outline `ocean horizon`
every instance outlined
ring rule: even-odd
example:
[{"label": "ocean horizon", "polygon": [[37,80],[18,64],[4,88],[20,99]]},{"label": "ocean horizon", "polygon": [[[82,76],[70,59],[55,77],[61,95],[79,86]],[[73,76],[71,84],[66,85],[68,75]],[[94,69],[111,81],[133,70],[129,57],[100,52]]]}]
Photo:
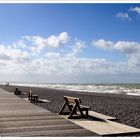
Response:
[{"label": "ocean horizon", "polygon": [[9,85],[14,86],[26,86],[33,87],[48,88],[60,90],[79,91],[82,92],[97,93],[116,94],[122,94],[129,95],[140,96],[140,84],[138,83],[35,83],[19,82],[0,82],[1,85],[6,85],[6,83],[9,83]]}]

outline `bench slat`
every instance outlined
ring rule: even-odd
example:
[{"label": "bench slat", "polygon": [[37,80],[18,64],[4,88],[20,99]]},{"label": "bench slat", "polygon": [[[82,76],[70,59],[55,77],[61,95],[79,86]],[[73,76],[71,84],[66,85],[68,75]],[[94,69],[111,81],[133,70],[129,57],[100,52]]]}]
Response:
[{"label": "bench slat", "polygon": [[90,109],[90,106],[88,106],[80,105],[81,108],[86,108]]},{"label": "bench slat", "polygon": [[63,97],[67,99],[69,103],[74,103],[75,105],[75,100],[77,100],[80,104],[80,99],[78,98],[73,97],[69,96],[65,96]]}]

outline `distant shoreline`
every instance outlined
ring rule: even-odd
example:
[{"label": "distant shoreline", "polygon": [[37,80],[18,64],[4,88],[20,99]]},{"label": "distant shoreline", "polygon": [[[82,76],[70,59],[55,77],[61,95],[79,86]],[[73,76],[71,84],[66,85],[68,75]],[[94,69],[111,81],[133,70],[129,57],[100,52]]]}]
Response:
[{"label": "distant shoreline", "polygon": [[91,93],[95,93],[104,94],[102,93],[109,94],[118,94],[125,95],[140,96],[140,84],[136,83],[138,84],[130,83],[132,84],[124,83],[115,83],[117,84],[112,83],[108,84],[106,83],[100,84],[102,83],[11,83],[7,82],[5,83],[0,83],[0,85],[4,85],[17,86],[30,87],[34,87],[47,88],[52,89],[65,90],[77,92]]},{"label": "distant shoreline", "polygon": [[[140,96],[130,96],[124,95],[110,94],[106,94],[90,93],[63,90],[52,89],[36,87],[10,86],[0,85],[0,88],[13,92],[15,87],[17,87],[22,90],[22,93],[28,93],[29,89],[30,90],[34,91],[32,92],[39,95],[39,98],[43,98],[48,100],[52,102],[48,103],[34,103],[53,112],[58,113],[64,101],[63,98],[66,95],[70,96],[79,97],[82,101],[85,106],[86,105],[91,106],[91,110],[107,115],[114,117],[115,117],[119,120],[117,121],[120,122],[124,124],[138,128],[140,128]],[[27,95],[20,95],[21,98],[29,96]]]}]

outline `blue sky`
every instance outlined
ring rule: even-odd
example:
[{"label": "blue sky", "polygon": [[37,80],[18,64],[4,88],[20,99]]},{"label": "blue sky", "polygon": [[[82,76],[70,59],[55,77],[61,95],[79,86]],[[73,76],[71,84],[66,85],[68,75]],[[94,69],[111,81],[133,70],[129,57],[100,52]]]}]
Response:
[{"label": "blue sky", "polygon": [[0,69],[1,81],[47,82],[107,82],[112,83],[140,82],[139,75],[140,77],[140,39],[139,41],[140,33],[140,4],[99,4],[93,3],[95,4],[0,4]]}]

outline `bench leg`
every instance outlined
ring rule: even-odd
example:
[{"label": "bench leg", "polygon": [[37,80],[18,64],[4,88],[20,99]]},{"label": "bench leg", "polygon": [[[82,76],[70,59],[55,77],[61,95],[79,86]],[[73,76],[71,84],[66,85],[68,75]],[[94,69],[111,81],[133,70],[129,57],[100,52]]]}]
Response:
[{"label": "bench leg", "polygon": [[33,101],[33,98],[31,96],[30,101]]},{"label": "bench leg", "polygon": [[78,104],[78,108],[82,117],[84,116],[83,112]]},{"label": "bench leg", "polygon": [[62,113],[66,105],[66,101],[60,110],[59,113],[59,115],[64,114]]},{"label": "bench leg", "polygon": [[31,96],[28,96],[28,100],[31,100]]},{"label": "bench leg", "polygon": [[32,101],[35,101],[35,97],[32,97],[32,95],[30,100]]},{"label": "bench leg", "polygon": [[74,113],[75,115],[76,109],[76,105],[75,105],[68,118],[69,119],[71,119],[73,115]]},{"label": "bench leg", "polygon": [[86,118],[88,118],[88,109],[86,109]]},{"label": "bench leg", "polygon": [[[85,114],[83,114],[84,117],[88,118],[88,110],[89,110],[88,108],[84,108],[82,110],[83,113],[85,111]],[[82,115],[82,114],[81,115]]]},{"label": "bench leg", "polygon": [[35,99],[33,100],[38,101],[38,97],[34,97]]}]

